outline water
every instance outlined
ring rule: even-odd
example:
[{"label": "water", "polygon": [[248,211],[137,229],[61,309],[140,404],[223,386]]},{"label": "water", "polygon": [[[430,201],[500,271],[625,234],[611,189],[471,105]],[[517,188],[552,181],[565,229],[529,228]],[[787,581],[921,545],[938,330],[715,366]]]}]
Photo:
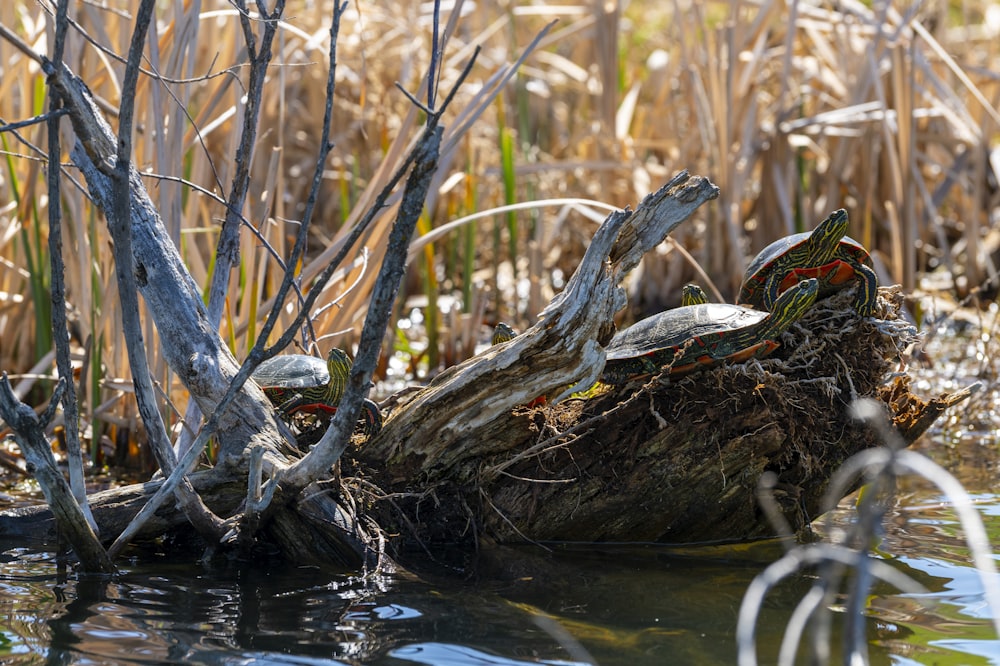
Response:
[{"label": "water", "polygon": [[[746,586],[783,552],[777,541],[753,544],[682,549],[655,547],[581,547],[547,552],[529,546],[505,555],[516,560],[518,575],[504,580],[427,582],[399,576],[348,577],[317,569],[275,564],[202,563],[168,548],[132,551],[114,580],[78,577],[50,554],[37,554],[20,544],[0,544],[0,663],[155,664],[165,663],[458,665],[577,664],[592,658],[604,666],[734,664],[736,618]],[[972,568],[963,532],[946,497],[924,480],[903,478],[876,548],[882,558],[926,587],[925,594],[903,594],[883,584],[876,585],[865,607],[871,664],[1000,664],[1000,644],[990,621],[999,610],[987,607],[978,573]],[[969,406],[954,410],[935,432],[914,447],[954,473],[974,498],[992,542],[1000,545],[1000,499],[996,485],[1000,452],[995,383]],[[757,632],[761,663],[773,663],[789,614],[813,582],[809,575],[794,576],[767,597]],[[834,531],[851,520],[854,506],[849,498],[830,517]],[[956,388],[972,382],[957,372],[949,380]],[[939,374],[927,393],[943,390]]]},{"label": "water", "polygon": [[[658,664],[671,654],[671,645],[686,635],[716,649],[712,636],[719,626],[705,620],[739,600],[738,589],[709,603],[681,609],[665,598],[675,582],[686,581],[681,595],[691,594],[690,567],[655,566],[658,559],[639,556],[625,566],[610,567],[608,561],[591,560],[572,567],[573,575],[560,583],[581,584],[557,596],[541,592],[516,601],[481,587],[441,586],[396,579],[353,580],[306,569],[266,573],[248,568],[202,570],[195,562],[153,567],[150,563],[128,565],[115,583],[61,577],[53,561],[24,555],[5,565],[1,593],[6,654],[60,662],[95,663],[238,663],[250,659],[271,663],[472,664],[572,663],[565,650],[534,621],[540,615],[556,617],[604,663],[624,663],[624,658]],[[639,581],[653,582],[659,593],[623,595],[620,583],[639,593]],[[695,567],[726,584],[728,567]],[[698,650],[711,664],[710,651]]]},{"label": "water", "polygon": [[[548,628],[544,618],[555,620],[602,665],[734,664],[736,615],[748,582],[782,552],[777,542],[745,545],[684,549],[648,547],[579,548],[548,553],[532,548],[519,552],[525,576],[507,581],[429,583],[401,577],[345,577],[313,568],[203,563],[156,552],[134,552],[113,581],[79,577],[61,567],[54,556],[9,548],[0,571],[0,659],[4,663],[215,663],[507,665],[580,663]],[[869,600],[867,615],[872,664],[1000,664],[1000,644],[993,633],[977,573],[971,567],[961,530],[943,498],[925,484],[903,482],[897,506],[891,511],[880,550],[897,566],[928,588],[927,595],[903,595],[879,585]],[[758,633],[763,664],[772,661],[788,615],[812,581],[800,575],[779,588],[767,600]],[[976,499],[991,536],[1000,533],[1000,500],[981,488]],[[849,518],[850,506],[844,502],[833,523]]]}]

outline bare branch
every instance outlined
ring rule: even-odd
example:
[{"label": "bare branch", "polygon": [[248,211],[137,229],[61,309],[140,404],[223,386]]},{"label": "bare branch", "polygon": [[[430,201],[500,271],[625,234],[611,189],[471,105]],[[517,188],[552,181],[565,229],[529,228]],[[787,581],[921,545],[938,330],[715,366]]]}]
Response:
[{"label": "bare branch", "polygon": [[[346,391],[339,404],[337,413],[325,435],[304,458],[290,467],[281,478],[282,490],[299,490],[314,481],[342,455],[369,387],[381,347],[381,343],[404,272],[412,235],[424,207],[433,177],[438,167],[443,129],[439,122],[447,106],[429,110],[423,134],[406,161],[413,164],[405,186],[396,219],[391,229],[383,264],[374,286],[370,304],[361,335],[358,354],[352,367]],[[435,4],[434,32],[436,40],[439,6]],[[428,75],[427,85],[433,88],[434,80],[432,70]],[[460,86],[471,66],[471,62],[455,86]],[[453,89],[446,98],[449,103],[455,94]]]},{"label": "bare branch", "polygon": [[57,119],[68,112],[62,109],[54,109],[50,107],[50,111],[44,114],[38,115],[26,120],[0,125],[0,133],[12,131],[41,123],[49,123],[50,120]]},{"label": "bare branch", "polygon": [[[49,225],[48,245],[51,270],[51,325],[56,354],[58,373],[65,382],[66,391],[61,400],[65,417],[65,434],[70,483],[72,493],[89,525],[97,533],[97,527],[88,504],[82,453],[79,435],[79,414],[69,347],[69,331],[66,316],[65,289],[65,271],[63,257],[61,208],[57,205],[51,205],[47,207]],[[49,111],[47,115],[48,164],[47,177],[48,196],[50,202],[61,202],[60,183],[61,168],[60,159],[59,117],[64,113],[59,93],[50,88]],[[60,0],[57,6],[53,52],[53,61],[62,62],[67,26],[66,16],[68,0]],[[60,401],[54,397],[50,407],[54,408]]]},{"label": "bare branch", "polygon": [[44,425],[31,408],[16,398],[5,373],[0,376],[0,415],[15,432],[15,438],[27,462],[28,469],[37,480],[56,519],[60,533],[67,538],[80,560],[82,567],[89,572],[111,573],[115,570],[112,561],[101,545],[63,476],[58,469],[49,443],[44,433]]},{"label": "bare branch", "polygon": [[235,156],[235,169],[226,211],[216,250],[216,266],[210,287],[208,311],[209,321],[216,327],[220,322],[231,271],[239,262],[239,234],[241,218],[249,186],[250,172],[259,125],[259,117],[267,70],[272,57],[272,45],[285,4],[284,0],[277,0],[274,11],[268,16],[262,13],[262,17],[266,18],[259,49],[256,48],[252,27],[243,2],[237,3],[240,10],[240,18],[251,62],[250,74],[244,114],[243,130]]},{"label": "bare branch", "polygon": [[[139,75],[138,67],[156,0],[142,0],[137,16],[123,81],[120,111],[117,158],[112,178],[112,214],[109,219],[112,234],[123,326],[137,405],[145,426],[150,445],[160,467],[167,474],[173,470],[176,462],[162,418],[157,407],[142,334],[132,248],[131,139],[134,110],[135,89]],[[222,521],[207,508],[188,481],[184,480],[178,487],[177,497],[194,527],[211,543],[217,542],[224,532]]]},{"label": "bare branch", "polygon": [[[380,349],[380,343],[403,276],[410,239],[420,216],[431,180],[436,168],[443,130],[439,125],[430,124],[415,149],[416,155],[414,167],[408,179],[396,220],[390,232],[384,263],[375,283],[371,302],[362,332],[359,350],[349,378],[347,390],[340,402],[336,416],[326,434],[303,459],[291,466],[282,478],[282,486],[299,489],[320,477],[342,454],[352,431],[363,400],[367,392]],[[429,120],[432,124],[436,116],[431,114]]]}]

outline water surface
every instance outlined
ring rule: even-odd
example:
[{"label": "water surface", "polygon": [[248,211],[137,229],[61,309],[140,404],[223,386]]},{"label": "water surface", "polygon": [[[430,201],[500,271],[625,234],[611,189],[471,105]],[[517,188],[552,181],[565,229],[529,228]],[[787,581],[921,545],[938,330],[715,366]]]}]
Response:
[{"label": "water surface", "polygon": [[[501,580],[422,581],[400,576],[345,576],[315,568],[290,566],[266,560],[249,564],[215,560],[209,564],[168,546],[133,551],[113,580],[78,576],[51,554],[39,554],[22,544],[0,544],[0,663],[152,664],[179,663],[371,664],[496,665],[581,663],[591,658],[604,666],[736,663],[736,618],[745,589],[753,578],[784,552],[776,542],[681,549],[649,546],[552,548],[523,547],[505,553],[521,574]],[[990,623],[997,611],[988,607],[949,499],[924,480],[903,478],[875,545],[879,556],[926,587],[927,594],[905,594],[878,584],[867,601],[866,622],[871,664],[1000,664],[1000,645]],[[1000,417],[998,386],[991,382],[972,402],[953,412],[915,447],[955,474],[974,497],[993,544],[1000,544],[1000,499],[997,494]],[[761,663],[773,663],[789,614],[813,582],[810,574],[791,577],[767,598],[758,629]],[[937,370],[917,372],[927,395],[959,388],[984,375],[975,354],[957,352],[972,365],[952,361],[942,352]],[[816,531],[836,530],[853,520],[854,504],[850,497]],[[942,378],[941,366],[953,371]]]}]

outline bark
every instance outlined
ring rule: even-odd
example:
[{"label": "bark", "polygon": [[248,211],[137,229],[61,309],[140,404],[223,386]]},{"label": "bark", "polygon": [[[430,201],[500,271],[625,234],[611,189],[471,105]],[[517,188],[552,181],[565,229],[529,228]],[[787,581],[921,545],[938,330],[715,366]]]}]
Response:
[{"label": "bark", "polygon": [[54,412],[54,406],[61,396],[65,380],[61,380],[61,384],[54,397],[53,405],[40,420],[32,408],[18,400],[11,389],[6,373],[0,374],[0,414],[15,433],[15,437],[27,464],[27,469],[36,478],[55,517],[52,524],[58,527],[59,534],[52,534],[53,538],[63,536],[77,554],[85,571],[92,573],[110,573],[114,570],[113,564],[101,545],[81,505],[77,502],[69,485],[57,467],[50,445],[44,431]]},{"label": "bark", "polygon": [[666,234],[690,216],[701,204],[717,196],[717,188],[706,180],[683,173],[645,198],[635,211],[625,210],[612,214],[597,231],[579,267],[561,294],[541,313],[537,324],[514,340],[444,372],[427,389],[409,397],[404,407],[388,420],[381,435],[361,452],[365,459],[387,465],[394,473],[409,478],[418,473],[424,475],[436,467],[453,468],[458,460],[502,450],[507,444],[479,436],[498,426],[497,419],[507,416],[513,406],[530,403],[537,396],[551,394],[557,400],[578,388],[587,388],[595,382],[604,366],[604,352],[599,343],[609,340],[613,331],[613,315],[625,306],[625,294],[619,283],[638,262],[644,252],[661,243]]},{"label": "bark", "polygon": [[[107,542],[117,537],[160,487],[164,481],[155,480],[97,492],[89,496],[94,517],[101,529],[101,539]],[[210,509],[218,515],[230,515],[237,510],[246,495],[246,481],[220,468],[195,473],[189,476],[193,487]],[[3,513],[0,522],[0,536],[7,538],[25,538],[51,542],[56,539],[56,526],[46,506],[16,508]],[[142,539],[153,539],[188,526],[185,516],[177,507],[170,505],[161,508],[152,519],[146,522],[137,536]]]},{"label": "bark", "polygon": [[[374,520],[396,537],[391,544],[402,561],[442,543],[463,543],[466,554],[485,544],[536,542],[652,542],[682,544],[755,539],[778,535],[757,500],[758,482],[767,471],[778,475],[773,496],[792,529],[801,532],[821,513],[830,476],[851,454],[884,444],[872,428],[850,417],[853,399],[870,397],[882,403],[901,439],[909,445],[946,409],[968,395],[963,392],[925,402],[912,394],[906,376],[893,376],[901,352],[912,339],[912,327],[900,316],[901,296],[897,289],[882,289],[876,318],[860,318],[853,309],[851,290],[819,303],[781,339],[782,347],[768,359],[702,371],[682,378],[654,377],[622,387],[601,387],[558,405],[522,406],[475,429],[463,430],[460,422],[442,423],[429,399],[458,379],[443,376],[389,419],[396,427],[360,452],[354,473],[382,490],[369,509]],[[536,366],[531,340],[514,339],[528,352],[502,369],[491,370],[511,349],[492,349],[460,371],[487,385],[473,391],[478,400],[507,389],[525,405],[538,393],[530,381]],[[437,436],[392,438],[394,431],[416,432],[426,420],[439,422]],[[501,373],[509,375],[499,387],[492,378]]]}]

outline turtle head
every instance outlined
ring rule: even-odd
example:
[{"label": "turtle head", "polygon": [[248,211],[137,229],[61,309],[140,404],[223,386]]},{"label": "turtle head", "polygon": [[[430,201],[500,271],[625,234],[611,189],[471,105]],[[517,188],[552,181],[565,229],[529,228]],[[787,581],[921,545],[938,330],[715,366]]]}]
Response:
[{"label": "turtle head", "polygon": [[327,387],[327,395],[326,399],[329,404],[336,405],[340,401],[346,388],[347,380],[352,366],[352,362],[344,350],[337,348],[331,348],[327,357],[327,367],[329,375],[329,379]]},{"label": "turtle head", "polygon": [[683,287],[682,294],[681,305],[684,306],[703,304],[709,303],[708,298],[705,292],[699,285],[693,284],[688,284]]},{"label": "turtle head", "polygon": [[351,368],[352,362],[344,350],[337,348],[332,348],[329,352],[327,358],[327,366],[331,377],[338,376],[342,376],[346,378]]},{"label": "turtle head", "polygon": [[802,281],[782,293],[775,303],[770,313],[768,334],[764,337],[771,338],[786,330],[793,322],[800,318],[815,301],[819,290],[819,281],[813,277]]},{"label": "turtle head", "polygon": [[513,339],[517,334],[512,327],[504,322],[498,322],[493,332],[492,337],[491,344],[495,345],[507,342]]},{"label": "turtle head", "polygon": [[849,225],[849,218],[845,209],[838,209],[832,213],[817,226],[810,235],[808,243],[808,256],[803,266],[821,266],[831,261],[835,255],[842,239],[847,233]]}]

